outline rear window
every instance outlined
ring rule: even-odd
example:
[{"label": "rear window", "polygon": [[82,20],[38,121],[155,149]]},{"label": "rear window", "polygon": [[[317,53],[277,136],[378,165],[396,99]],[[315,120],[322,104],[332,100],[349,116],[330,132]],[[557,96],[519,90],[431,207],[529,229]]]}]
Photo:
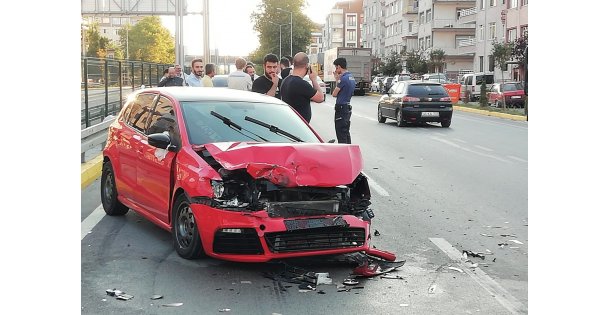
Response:
[{"label": "rear window", "polygon": [[[492,84],[494,83],[494,79],[493,75],[485,75],[485,80],[486,84]],[[483,80],[484,76],[480,75],[478,76],[476,76],[476,85],[481,85]]]},{"label": "rear window", "polygon": [[398,77],[398,81],[404,81],[411,80],[411,77],[408,75],[401,75]]},{"label": "rear window", "polygon": [[418,84],[414,85],[410,85],[408,88],[407,95],[412,96],[418,97],[435,96],[448,96],[447,92],[443,86],[439,85],[433,85]]},{"label": "rear window", "polygon": [[523,85],[520,83],[508,83],[503,85],[503,91],[510,91],[523,90]]}]

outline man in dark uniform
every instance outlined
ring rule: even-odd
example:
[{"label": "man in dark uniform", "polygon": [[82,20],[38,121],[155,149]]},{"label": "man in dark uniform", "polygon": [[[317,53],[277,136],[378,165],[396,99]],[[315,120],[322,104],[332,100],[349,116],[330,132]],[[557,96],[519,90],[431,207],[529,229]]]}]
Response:
[{"label": "man in dark uniform", "polygon": [[350,72],[347,71],[347,60],[341,57],[334,60],[333,64],[336,68],[334,75],[337,85],[332,94],[332,96],[336,97],[335,114],[335,130],[338,143],[351,143],[350,128],[350,120],[352,113],[352,106],[349,104],[354,91],[356,83]]},{"label": "man in dark uniform", "polygon": [[274,96],[280,98],[277,88],[278,86],[279,78],[277,73],[279,60],[277,56],[270,53],[265,56],[263,61],[264,71],[264,75],[257,78],[253,81],[252,91],[257,93],[266,94],[270,96]]}]

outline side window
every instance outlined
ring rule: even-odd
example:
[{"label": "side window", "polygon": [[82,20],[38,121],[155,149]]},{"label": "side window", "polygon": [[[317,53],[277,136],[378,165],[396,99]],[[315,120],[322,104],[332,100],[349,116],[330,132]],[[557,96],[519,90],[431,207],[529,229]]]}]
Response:
[{"label": "side window", "polygon": [[466,77],[465,81],[465,85],[472,85],[472,76],[467,76],[469,77]]},{"label": "side window", "polygon": [[172,143],[179,146],[180,142],[179,131],[178,125],[176,120],[175,111],[172,103],[168,98],[161,96],[149,118],[150,122],[149,126],[145,133],[148,135],[158,133],[168,132],[171,138]]},{"label": "side window", "polygon": [[405,83],[401,82],[400,81],[396,88],[396,93],[400,94],[404,93],[404,91]]},{"label": "side window", "polygon": [[126,123],[131,126],[135,129],[141,132],[145,130],[147,120],[148,120],[153,103],[156,95],[152,94],[140,94],[133,102],[130,109],[127,114],[125,118]]}]

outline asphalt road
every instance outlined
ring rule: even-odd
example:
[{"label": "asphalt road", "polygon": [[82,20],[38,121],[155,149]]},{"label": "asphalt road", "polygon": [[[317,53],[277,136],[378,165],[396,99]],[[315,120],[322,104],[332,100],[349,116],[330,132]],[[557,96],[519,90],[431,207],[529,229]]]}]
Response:
[{"label": "asphalt road", "polygon": [[[364,171],[371,180],[373,210],[376,215],[372,228],[381,233],[371,240],[377,248],[393,252],[406,264],[393,273],[405,279],[374,278],[362,281],[363,288],[338,293],[335,285],[319,285],[326,294],[311,292],[301,293],[295,285],[265,278],[263,272],[280,270],[280,264],[239,264],[206,258],[194,261],[182,260],[172,249],[170,234],[148,222],[132,211],[123,217],[99,217],[99,180],[82,191],[81,218],[85,232],[81,245],[81,300],[82,314],[215,314],[226,308],[235,314],[527,314],[528,296],[528,200],[527,123],[455,111],[451,128],[444,129],[437,124],[415,127],[398,128],[393,120],[380,125],[376,120],[377,96],[353,97],[352,142],[360,144],[364,158]],[[329,95],[325,103],[313,105],[312,125],[326,141],[335,138],[333,123],[333,98]],[[317,259],[312,261],[291,261],[287,262],[315,272],[328,272],[336,284],[349,275],[352,266]],[[479,265],[475,269],[460,259],[462,250],[487,253],[485,259],[474,257],[469,260]],[[135,296],[131,300],[121,301],[106,295],[105,290],[115,288]],[[166,307],[161,304],[179,302],[182,306]],[[164,295],[161,300],[150,300],[153,294]]]}]

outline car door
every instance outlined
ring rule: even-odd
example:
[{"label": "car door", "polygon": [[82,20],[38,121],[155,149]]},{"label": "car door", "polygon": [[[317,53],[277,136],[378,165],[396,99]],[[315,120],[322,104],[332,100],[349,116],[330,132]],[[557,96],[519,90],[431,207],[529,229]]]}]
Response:
[{"label": "car door", "polygon": [[173,168],[176,152],[154,147],[148,144],[147,137],[151,134],[168,132],[172,142],[177,148],[181,147],[181,139],[176,116],[175,105],[171,99],[165,96],[160,95],[157,102],[150,115],[148,126],[145,131],[145,137],[146,141],[142,141],[141,149],[139,153],[137,168],[137,183],[138,191],[142,205],[145,208],[156,218],[165,223],[169,223],[169,211],[170,207],[173,178]]},{"label": "car door", "polygon": [[390,99],[389,97],[388,103],[386,107],[387,113],[386,111],[386,116],[392,117],[396,118],[396,110],[400,107],[402,96],[401,92],[405,83],[401,81],[392,81],[395,82],[391,88]]},{"label": "car door", "polygon": [[499,88],[499,84],[493,84],[488,94],[488,101],[491,105],[492,104],[499,98],[499,92],[500,94]]},{"label": "car door", "polygon": [[113,167],[118,170],[116,177],[116,183],[118,191],[126,198],[137,204],[141,204],[137,194],[137,178],[138,150],[141,150],[142,141],[145,137],[144,132],[146,123],[149,117],[151,109],[157,95],[153,93],[140,93],[132,102],[126,105],[130,107],[125,118],[125,128],[122,128],[117,134],[117,144],[119,160]]}]

